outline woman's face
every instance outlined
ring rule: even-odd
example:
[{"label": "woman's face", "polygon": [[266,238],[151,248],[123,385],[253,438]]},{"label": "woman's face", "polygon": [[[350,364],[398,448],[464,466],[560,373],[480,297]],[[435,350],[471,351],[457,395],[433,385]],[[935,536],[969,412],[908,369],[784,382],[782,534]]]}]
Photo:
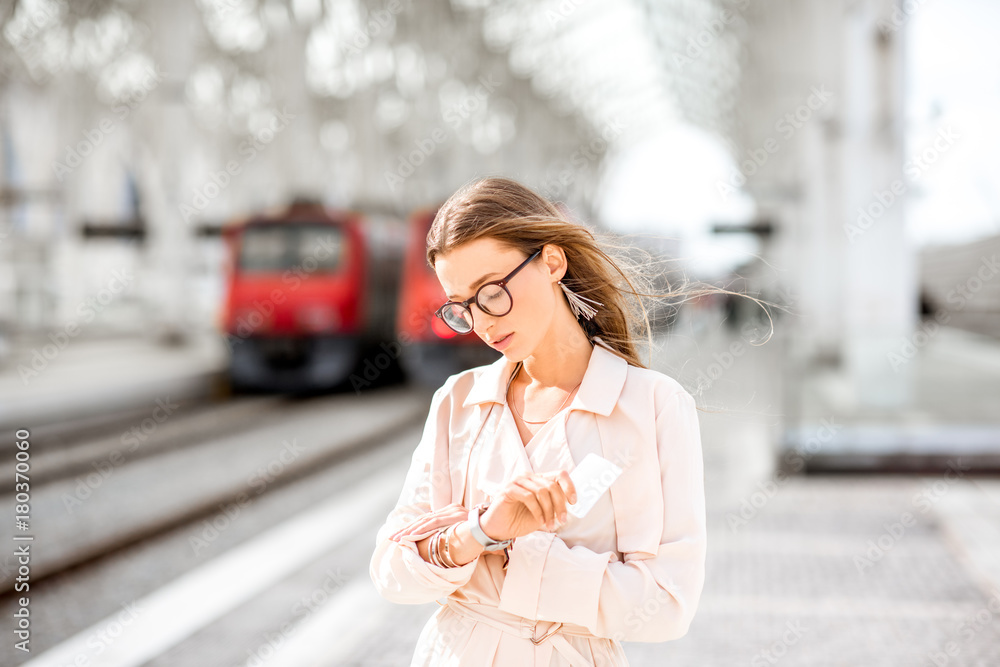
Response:
[{"label": "woman's face", "polygon": [[[530,356],[551,326],[556,304],[553,285],[559,280],[558,266],[552,271],[545,260],[559,262],[558,253],[544,251],[521,269],[506,285],[513,299],[510,312],[502,316],[493,316],[481,310],[476,302],[469,304],[473,319],[473,331],[483,340],[502,353],[508,360],[519,361]],[[436,257],[435,271],[449,301],[463,301],[472,297],[483,283],[502,279],[528,258],[525,254],[505,246],[493,238],[480,238],[462,245]],[[510,334],[510,339],[497,348],[495,343]]]}]

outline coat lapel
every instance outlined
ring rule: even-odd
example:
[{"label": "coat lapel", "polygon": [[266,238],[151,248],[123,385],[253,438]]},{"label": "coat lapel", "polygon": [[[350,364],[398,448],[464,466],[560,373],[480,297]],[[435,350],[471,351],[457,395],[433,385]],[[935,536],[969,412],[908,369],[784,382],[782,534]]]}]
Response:
[{"label": "coat lapel", "polygon": [[475,456],[476,487],[486,496],[492,498],[497,496],[509,481],[522,474],[530,474],[533,470],[510,414],[503,404],[496,404],[496,419],[492,420],[496,426],[493,437],[487,438],[481,443],[478,455]]},{"label": "coat lapel", "polygon": [[664,526],[664,512],[655,428],[655,412],[651,409],[636,409],[642,406],[620,402],[610,416],[598,415],[596,419],[605,458],[622,468],[623,472],[610,488],[618,540],[618,550],[625,554],[624,560],[656,558]]}]

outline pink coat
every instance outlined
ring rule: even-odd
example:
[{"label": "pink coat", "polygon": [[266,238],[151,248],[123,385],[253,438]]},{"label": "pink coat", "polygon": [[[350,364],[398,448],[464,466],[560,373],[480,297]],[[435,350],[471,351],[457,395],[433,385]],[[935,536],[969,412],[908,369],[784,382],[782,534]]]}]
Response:
[{"label": "pink coat", "polygon": [[[391,602],[419,605],[436,599],[442,605],[422,630],[411,667],[482,666],[628,665],[620,641],[663,642],[685,636],[697,608],[705,580],[706,520],[702,447],[694,399],[676,380],[660,372],[632,366],[597,337],[583,381],[572,402],[546,424],[524,446],[506,401],[507,382],[515,364],[502,357],[493,363],[454,374],[433,395],[429,414],[398,501],[378,533],[369,573],[380,594]],[[412,539],[390,540],[389,536],[422,514],[459,502],[468,508],[498,494],[506,483],[522,473],[570,470],[591,451],[610,460],[625,470],[585,518],[572,517],[554,532],[537,531],[517,538],[507,554],[488,551],[461,567],[444,569],[422,560]]]}]

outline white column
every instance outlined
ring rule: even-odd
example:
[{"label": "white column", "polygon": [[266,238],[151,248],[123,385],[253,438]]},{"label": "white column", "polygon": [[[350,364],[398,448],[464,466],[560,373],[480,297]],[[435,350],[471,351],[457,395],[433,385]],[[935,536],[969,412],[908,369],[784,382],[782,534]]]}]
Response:
[{"label": "white column", "polygon": [[917,321],[916,298],[915,254],[906,239],[903,197],[903,40],[905,25],[892,32],[881,32],[877,23],[892,13],[893,0],[871,0],[857,4],[843,16],[843,118],[842,173],[844,212],[840,224],[847,238],[843,270],[845,330],[842,346],[844,366],[860,408],[882,409],[903,407],[909,400],[911,364],[892,364],[891,355],[902,353],[903,341],[910,337]]}]

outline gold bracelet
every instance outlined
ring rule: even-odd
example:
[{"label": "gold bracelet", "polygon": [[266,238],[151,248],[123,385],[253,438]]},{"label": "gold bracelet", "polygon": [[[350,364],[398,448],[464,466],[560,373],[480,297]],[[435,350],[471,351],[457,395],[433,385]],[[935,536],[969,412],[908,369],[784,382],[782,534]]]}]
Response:
[{"label": "gold bracelet", "polygon": [[439,567],[445,567],[441,561],[439,556],[437,547],[438,545],[438,539],[442,531],[440,529],[432,535],[428,543],[428,549],[431,563]]},{"label": "gold bracelet", "polygon": [[445,563],[447,567],[460,567],[460,565],[455,562],[450,553],[450,547],[449,538],[455,533],[455,529],[458,524],[453,524],[443,531],[441,539],[444,547],[438,552],[442,555],[442,559]]},{"label": "gold bracelet", "polygon": [[449,567],[443,557],[441,543],[441,539],[446,529],[440,529],[435,533],[434,538],[436,549],[435,549],[439,566],[444,567]]}]

